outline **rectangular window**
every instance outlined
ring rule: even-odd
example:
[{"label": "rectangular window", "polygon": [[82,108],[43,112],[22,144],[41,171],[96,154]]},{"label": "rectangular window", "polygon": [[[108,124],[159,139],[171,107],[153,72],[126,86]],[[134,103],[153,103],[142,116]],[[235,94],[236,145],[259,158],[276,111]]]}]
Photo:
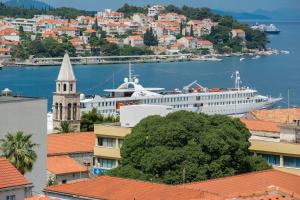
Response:
[{"label": "rectangular window", "polygon": [[112,138],[110,138],[98,137],[98,146],[113,148],[115,147],[116,139]]},{"label": "rectangular window", "polygon": [[16,198],[16,196],[14,195],[8,195],[10,196],[6,196],[6,200],[15,200]]},{"label": "rectangular window", "polygon": [[280,156],[276,155],[265,154],[261,154],[261,156],[265,159],[268,164],[278,166],[280,165]]},{"label": "rectangular window", "polygon": [[116,166],[116,160],[106,159],[98,158],[98,162],[101,168],[110,169],[115,168]]},{"label": "rectangular window", "polygon": [[300,168],[300,158],[292,157],[284,157],[284,166],[287,167]]}]

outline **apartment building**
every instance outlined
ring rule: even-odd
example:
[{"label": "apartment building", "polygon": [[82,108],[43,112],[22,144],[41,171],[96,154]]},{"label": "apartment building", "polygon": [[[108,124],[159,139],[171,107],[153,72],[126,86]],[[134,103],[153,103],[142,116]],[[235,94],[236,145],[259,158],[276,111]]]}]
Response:
[{"label": "apartment building", "polygon": [[268,110],[254,111],[244,118],[242,120],[245,124],[252,134],[250,140],[251,143],[250,150],[257,154],[262,156],[267,162],[275,168],[279,170],[295,174],[300,175],[300,108],[293,108],[291,109],[280,109]]},{"label": "apartment building", "polygon": [[122,147],[124,140],[125,136],[129,134],[132,130],[129,128],[123,128],[118,125],[114,124],[95,124],[94,126],[94,130],[96,137],[96,144],[94,148],[94,164],[93,173],[96,175],[111,169],[117,167],[121,158],[120,152],[120,148]]}]

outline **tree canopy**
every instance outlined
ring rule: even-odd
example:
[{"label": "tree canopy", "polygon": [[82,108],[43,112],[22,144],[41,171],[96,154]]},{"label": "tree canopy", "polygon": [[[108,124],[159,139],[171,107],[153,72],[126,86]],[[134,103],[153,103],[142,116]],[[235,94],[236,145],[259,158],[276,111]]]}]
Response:
[{"label": "tree canopy", "polygon": [[0,155],[1,155],[7,158],[16,168],[20,173],[24,174],[31,171],[33,167],[33,165],[37,158],[36,149],[37,151],[38,144],[33,143],[31,139],[32,139],[32,135],[30,134],[24,134],[23,132],[19,131],[15,133],[7,133],[7,135],[5,135],[5,138],[0,140],[1,144],[0,149]]},{"label": "tree canopy", "polygon": [[31,55],[33,55],[37,57],[61,57],[64,55],[65,51],[68,51],[71,56],[75,56],[76,51],[73,45],[69,42],[68,38],[66,38],[60,43],[52,38],[53,37],[48,37],[48,38],[41,40],[38,35],[37,37],[34,41],[28,40],[22,40],[20,45],[16,46],[18,47],[12,51],[13,58],[14,57],[19,58],[26,59]]},{"label": "tree canopy", "polygon": [[165,117],[155,116],[151,116],[144,119],[132,129],[131,134],[127,135],[121,150],[121,165],[117,168],[109,172],[110,175],[124,177],[174,184],[203,180],[270,168],[268,165],[261,157],[253,156],[248,149],[250,145],[248,140],[250,136],[248,129],[241,123],[239,119],[233,119],[229,117],[219,115],[211,116],[184,111],[174,113],[170,114]]},{"label": "tree canopy", "polygon": [[96,108],[93,108],[91,111],[83,113],[81,117],[80,126],[81,131],[94,131],[94,124],[108,123],[113,122],[119,122],[119,117],[110,116],[106,116],[106,117],[102,115],[97,112]]},{"label": "tree canopy", "polygon": [[148,29],[147,29],[144,35],[144,44],[148,46],[157,46],[158,44],[158,40],[156,36],[154,34],[152,28]]},{"label": "tree canopy", "polygon": [[129,17],[136,13],[142,13],[146,14],[147,12],[147,7],[143,7],[133,6],[126,3],[123,6],[116,11],[120,12],[124,13],[125,18],[126,17]]},{"label": "tree canopy", "polygon": [[5,5],[5,4],[0,2],[0,16],[17,17],[27,18],[31,18],[35,15],[43,14],[47,14],[51,15],[60,16],[66,19],[72,18],[76,18],[78,16],[83,15],[92,16],[96,13],[92,11],[79,10],[79,9],[63,7],[57,8],[51,8],[49,7],[48,9],[26,8],[17,7]]}]

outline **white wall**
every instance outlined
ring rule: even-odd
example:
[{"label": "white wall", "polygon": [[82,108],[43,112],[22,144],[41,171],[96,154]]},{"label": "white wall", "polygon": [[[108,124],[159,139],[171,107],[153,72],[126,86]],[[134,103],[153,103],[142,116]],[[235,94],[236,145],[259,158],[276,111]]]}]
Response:
[{"label": "white wall", "polygon": [[34,165],[32,172],[25,174],[25,176],[34,184],[33,193],[37,192],[41,193],[42,189],[46,186],[46,180],[47,158],[47,99],[35,99],[5,102],[1,100],[0,96],[0,138],[4,138],[7,132],[11,132],[22,131],[29,134],[33,134],[33,142],[39,144],[38,150],[36,151],[38,156],[37,160]]},{"label": "white wall", "polygon": [[8,196],[15,195],[16,199],[17,200],[24,200],[26,196],[25,192],[25,188],[23,187],[20,188],[7,190],[5,191],[0,191],[0,199],[2,200],[6,200],[7,195]]},{"label": "white wall", "polygon": [[121,126],[124,127],[133,127],[143,119],[147,117],[152,115],[156,115],[165,116],[170,113],[174,111],[173,110],[172,106],[156,105],[130,105],[128,106],[121,106],[120,111],[120,118]]}]

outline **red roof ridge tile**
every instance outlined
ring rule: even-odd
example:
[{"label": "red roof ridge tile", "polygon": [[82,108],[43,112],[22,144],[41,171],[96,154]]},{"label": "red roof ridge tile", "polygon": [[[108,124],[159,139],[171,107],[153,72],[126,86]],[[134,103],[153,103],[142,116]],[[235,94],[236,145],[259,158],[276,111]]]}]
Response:
[{"label": "red roof ridge tile", "polygon": [[[272,169],[266,169],[268,170],[263,170],[251,172],[244,173],[230,176],[226,176],[217,178],[207,179],[209,180],[198,181],[187,183],[186,183],[180,186],[186,187],[184,186],[186,186],[198,183],[211,182],[212,182],[216,181],[230,178],[235,177],[233,178],[245,176],[252,174],[256,174],[263,173],[270,171],[283,172],[278,170]],[[291,175],[291,174],[284,172],[283,173]],[[297,176],[296,174],[295,176]]]}]

